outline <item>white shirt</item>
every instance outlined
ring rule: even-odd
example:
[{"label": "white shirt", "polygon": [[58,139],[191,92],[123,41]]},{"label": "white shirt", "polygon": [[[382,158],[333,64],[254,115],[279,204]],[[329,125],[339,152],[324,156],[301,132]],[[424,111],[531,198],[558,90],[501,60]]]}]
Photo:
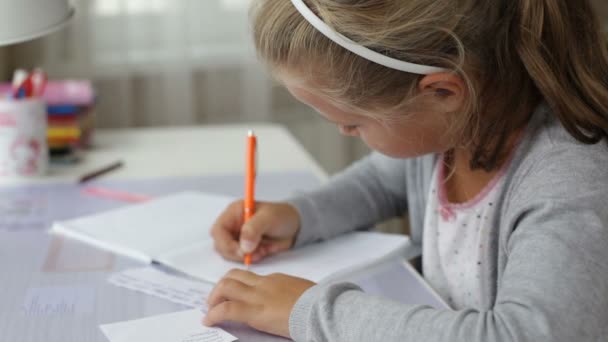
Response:
[{"label": "white shirt", "polygon": [[488,225],[494,223],[495,207],[495,200],[502,187],[503,171],[499,172],[491,182],[474,198],[462,204],[448,203],[445,187],[445,169],[443,157],[439,159],[435,166],[432,178],[425,215],[423,238],[423,272],[426,279],[430,284],[452,308],[458,310],[464,308],[481,308],[481,279],[485,279],[481,273],[484,269],[482,264],[489,244]]}]

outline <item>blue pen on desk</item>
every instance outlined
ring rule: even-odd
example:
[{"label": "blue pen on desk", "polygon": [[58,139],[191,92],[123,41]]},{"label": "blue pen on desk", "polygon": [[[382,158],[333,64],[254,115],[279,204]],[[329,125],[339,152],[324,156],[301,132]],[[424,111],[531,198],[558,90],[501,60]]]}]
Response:
[{"label": "blue pen on desk", "polygon": [[115,170],[120,168],[124,165],[123,161],[117,161],[107,166],[102,168],[86,174],[80,177],[78,183],[83,184],[108,173]]}]

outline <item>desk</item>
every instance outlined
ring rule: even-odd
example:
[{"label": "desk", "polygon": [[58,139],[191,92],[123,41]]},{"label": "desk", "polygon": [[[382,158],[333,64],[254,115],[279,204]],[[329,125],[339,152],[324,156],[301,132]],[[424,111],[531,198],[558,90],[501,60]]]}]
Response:
[{"label": "desk", "polygon": [[[87,152],[83,161],[75,166],[52,166],[47,177],[35,179],[19,180],[0,179],[0,185],[20,185],[59,182],[74,182],[82,175],[118,160],[123,160],[127,166],[105,176],[104,179],[140,179],[193,177],[231,173],[240,173],[244,171],[245,141],[248,130],[252,128],[259,137],[259,172],[294,171],[308,172],[325,181],[327,174],[283,126],[268,124],[253,124],[246,125],[210,126],[162,128],[149,128],[110,130],[100,130],[95,133],[95,148]],[[168,156],[172,162],[165,162]]]},{"label": "desk", "polygon": [[[47,179],[12,182],[5,181],[0,191],[0,208],[9,201],[31,205],[33,211],[22,215],[31,215],[33,221],[13,229],[5,221],[0,230],[0,274],[3,290],[0,294],[0,341],[99,342],[106,341],[97,326],[102,324],[139,318],[186,309],[177,304],[112,286],[105,279],[114,272],[142,265],[136,261],[107,253],[76,242],[44,234],[51,221],[118,207],[126,204],[84,196],[74,181],[82,173],[98,165],[120,159],[125,161],[125,167],[101,180],[96,184],[151,195],[157,195],[189,189],[221,193],[237,197],[241,195],[245,134],[247,126],[216,126],[210,127],[164,129],[142,129],[119,131],[100,131],[97,137],[97,148],[89,153],[84,163],[71,169],[57,167]],[[284,128],[271,125],[252,125],[260,139],[259,193],[261,199],[278,200],[294,192],[313,189],[327,177],[324,172]],[[429,303],[441,306],[440,300],[434,297],[405,263],[396,262],[363,274],[353,275],[351,280],[358,283],[367,291],[410,303]],[[284,339],[260,333],[241,325],[229,324],[223,327],[244,341],[279,341]]]}]

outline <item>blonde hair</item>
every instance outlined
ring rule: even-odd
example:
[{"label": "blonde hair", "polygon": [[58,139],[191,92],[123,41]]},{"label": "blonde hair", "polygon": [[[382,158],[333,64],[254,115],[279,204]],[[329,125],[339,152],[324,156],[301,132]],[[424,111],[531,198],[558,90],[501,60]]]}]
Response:
[{"label": "blonde hair", "polygon": [[[505,144],[511,133],[525,125],[533,109],[544,99],[569,133],[581,142],[595,144],[608,136],[608,51],[588,0],[498,0],[489,2],[481,0],[307,0],[306,4],[330,27],[361,45],[391,57],[414,63],[451,69],[465,81],[469,96],[463,110],[452,123],[451,134],[464,137],[459,143],[467,145],[473,153],[471,168],[495,169],[505,155]],[[255,0],[252,9],[254,40],[259,56],[275,71],[285,70],[311,76],[325,95],[368,113],[388,113],[407,106],[415,95],[418,82],[423,76],[398,71],[373,63],[350,52],[329,40],[308,23],[297,11],[289,0]]]}]

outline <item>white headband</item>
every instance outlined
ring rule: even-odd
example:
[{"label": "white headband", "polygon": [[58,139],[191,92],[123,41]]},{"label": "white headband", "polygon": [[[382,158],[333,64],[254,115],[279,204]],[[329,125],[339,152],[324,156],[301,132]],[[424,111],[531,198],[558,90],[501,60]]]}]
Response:
[{"label": "white headband", "polygon": [[329,39],[342,47],[359,56],[376,63],[390,68],[406,72],[425,75],[446,71],[446,69],[431,66],[415,64],[392,58],[369,49],[352,41],[343,35],[335,31],[324,22],[305,4],[303,0],[291,0],[294,6],[309,23]]}]

